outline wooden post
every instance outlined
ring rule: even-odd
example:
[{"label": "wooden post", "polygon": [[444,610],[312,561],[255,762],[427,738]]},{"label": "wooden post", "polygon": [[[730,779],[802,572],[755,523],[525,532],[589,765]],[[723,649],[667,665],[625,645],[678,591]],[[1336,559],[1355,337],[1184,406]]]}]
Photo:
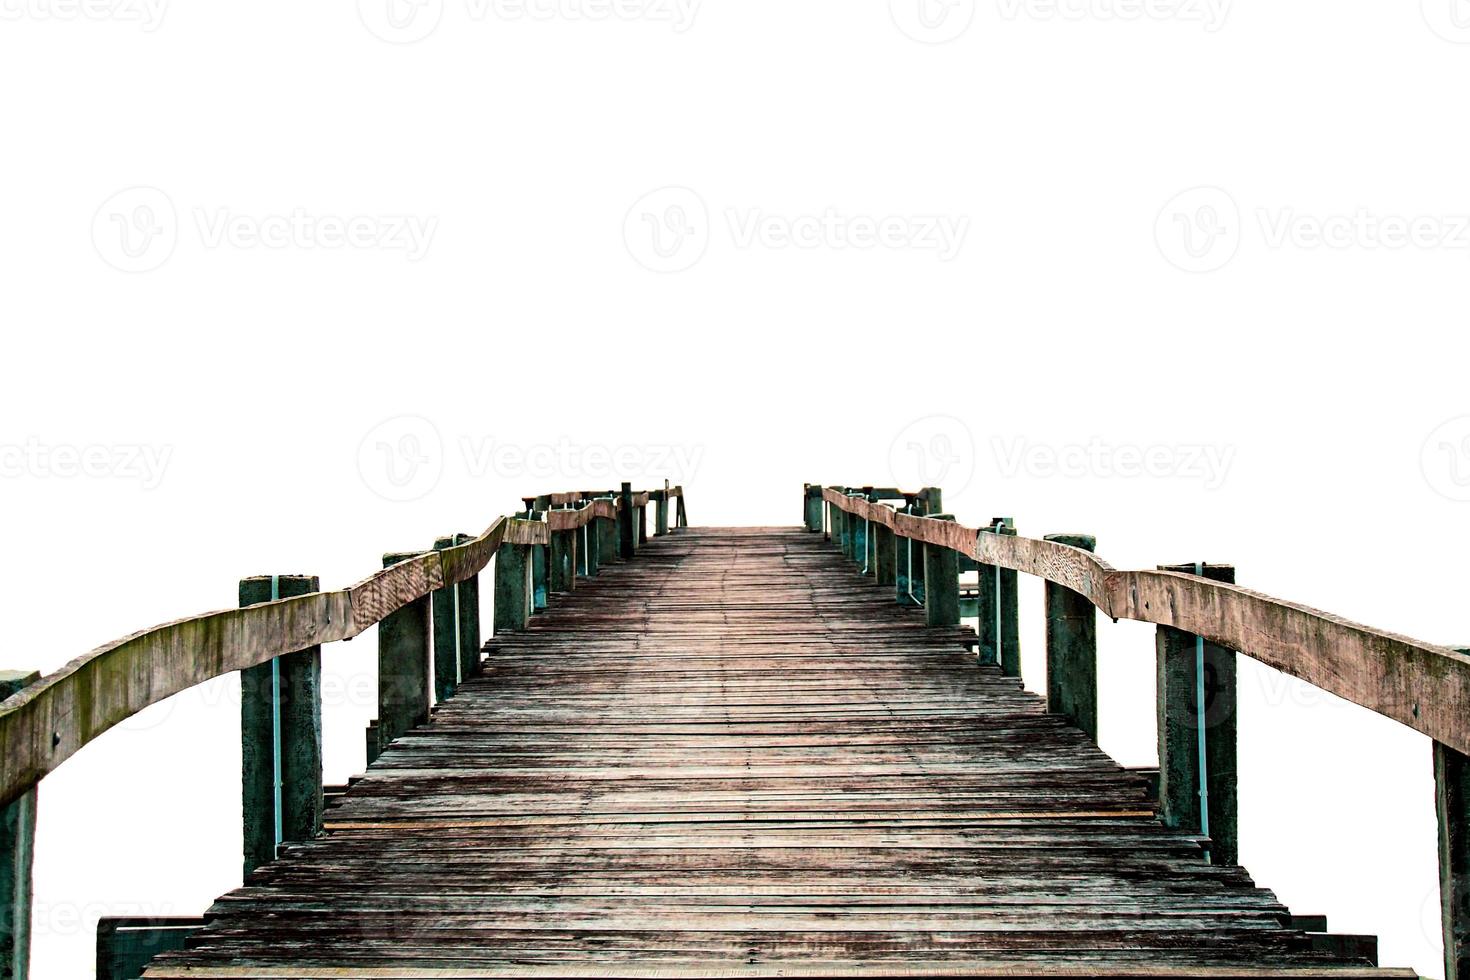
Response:
[{"label": "wooden post", "polygon": [[848,528],[850,515],[835,504],[831,509],[831,518],[832,536],[844,556],[849,554],[850,538]]},{"label": "wooden post", "polygon": [[[425,723],[429,713],[430,597],[425,595],[385,617],[378,625],[378,716],[375,737],[369,737],[368,760],[370,764],[394,740],[409,730]],[[383,557],[384,568],[417,556],[413,553],[391,553]]]},{"label": "wooden post", "polygon": [[[1048,581],[1045,585],[1047,686],[1048,711],[1065,717],[1096,741],[1098,736],[1097,660],[1096,653],[1097,634],[1096,609],[1088,599],[1075,591]],[[1091,552],[1097,547],[1095,537],[1081,534],[1046,535],[1045,540],[1072,546]]]},{"label": "wooden post", "polygon": [[[32,910],[32,878],[37,799],[37,788],[32,788],[13,802],[0,809],[0,903],[0,976],[9,980],[25,980],[29,974],[30,941]],[[41,675],[36,671],[0,671],[0,701],[7,699],[38,681]]]},{"label": "wooden post", "polygon": [[[949,548],[925,544],[924,549],[925,612],[927,624],[931,626],[954,626],[959,624],[959,586],[958,553]],[[954,515],[934,515],[932,519],[948,521],[955,521]]]},{"label": "wooden post", "polygon": [[669,497],[667,484],[664,490],[654,492],[654,497],[656,504],[656,511],[655,536],[661,537],[669,533],[669,510],[668,505]]},{"label": "wooden post", "polygon": [[[581,544],[581,566],[584,577],[592,578],[597,575],[600,562],[599,540],[596,526],[597,522],[596,518],[589,518],[588,523],[578,530]],[[583,502],[583,506],[590,506],[593,498],[586,498]]]},{"label": "wooden post", "polygon": [[[978,572],[978,616],[980,658],[982,662],[999,665],[1005,677],[1021,677],[1021,651],[1019,639],[1019,624],[1018,573],[1010,569],[1001,569],[981,563]],[[987,533],[1016,534],[1013,518],[994,518]]]},{"label": "wooden post", "polygon": [[865,573],[867,561],[867,539],[868,521],[854,514],[851,521],[852,534],[850,555],[860,575]]},{"label": "wooden post", "polygon": [[[618,560],[620,549],[618,522],[614,519],[596,519],[595,524],[595,529],[599,537],[598,546],[598,558],[599,566],[611,564]],[[618,498],[615,493],[608,493],[599,499],[605,499],[615,504]]]},{"label": "wooden post", "polygon": [[[900,605],[911,606],[921,604],[920,591],[916,585],[917,579],[922,573],[922,545],[895,533],[895,583],[896,599]],[[906,495],[904,513],[917,513],[916,495]]]},{"label": "wooden post", "polygon": [[557,531],[551,532],[550,559],[550,588],[553,593],[569,593],[575,590],[575,572],[578,531],[574,530]]},{"label": "wooden post", "polygon": [[205,925],[203,917],[101,917],[97,923],[95,980],[136,980],[156,955],[165,952],[185,949],[190,937]]},{"label": "wooden post", "polygon": [[819,533],[823,531],[822,523],[823,517],[822,510],[823,504],[822,489],[820,485],[806,483],[804,487],[804,526],[808,532]]},{"label": "wooden post", "polygon": [[619,555],[624,560],[631,560],[634,556],[636,544],[636,534],[633,522],[634,514],[632,487],[631,483],[623,482],[620,488],[620,504],[617,516],[619,540]]},{"label": "wooden post", "polygon": [[[461,607],[457,585],[451,585],[434,591],[431,597],[435,702],[441,702],[452,696],[462,679],[461,674],[463,661],[461,649],[462,636],[459,618]],[[436,539],[434,550],[441,551],[451,547],[456,543],[456,535]]]},{"label": "wooden post", "polygon": [[[543,610],[548,607],[550,595],[549,576],[549,545],[532,545],[530,549],[529,567],[531,579],[531,590],[532,612]],[[541,520],[549,508],[549,497],[544,497],[524,498],[527,507],[526,516],[528,520]]]},{"label": "wooden post", "polygon": [[[1156,631],[1157,671],[1157,720],[1159,749],[1161,818],[1166,825],[1209,836],[1211,862],[1232,865],[1238,862],[1237,785],[1236,753],[1237,721],[1236,653],[1207,642],[1203,644],[1203,675],[1196,669],[1200,654],[1196,636],[1162,625]],[[1161,566],[1162,570],[1198,574],[1216,581],[1235,583],[1235,568],[1228,565]],[[1204,776],[1201,780],[1200,731],[1204,731]],[[1208,800],[1202,820],[1201,796]]]},{"label": "wooden post", "polygon": [[[478,676],[480,672],[482,636],[480,621],[480,607],[479,574],[458,583],[460,642],[460,679]],[[474,540],[474,535],[460,533],[457,537],[456,544],[464,544]]]},{"label": "wooden post", "polygon": [[[1470,758],[1435,741],[1431,746],[1435,782],[1442,931],[1446,980],[1470,980]],[[1470,648],[1461,647],[1457,652],[1470,654]]]},{"label": "wooden post", "polygon": [[685,528],[688,526],[686,505],[682,486],[678,488],[679,492],[676,505],[676,528]]},{"label": "wooden post", "polygon": [[893,587],[897,580],[897,549],[895,544],[896,536],[892,529],[876,523],[873,527],[875,572],[877,585]]},{"label": "wooden post", "polygon": [[636,541],[637,547],[641,549],[647,542],[647,505],[645,504],[636,508],[636,526],[637,536]]},{"label": "wooden post", "polygon": [[494,634],[524,631],[532,614],[531,553],[532,545],[502,544],[497,549],[495,561]]},{"label": "wooden post", "polygon": [[[243,871],[246,876],[276,857],[278,843],[312,840],[321,830],[323,806],[322,775],[321,648],[314,646],[241,671],[241,710]],[[319,579],[314,576],[255,576],[239,582],[239,605],[245,607],[320,591]]]}]

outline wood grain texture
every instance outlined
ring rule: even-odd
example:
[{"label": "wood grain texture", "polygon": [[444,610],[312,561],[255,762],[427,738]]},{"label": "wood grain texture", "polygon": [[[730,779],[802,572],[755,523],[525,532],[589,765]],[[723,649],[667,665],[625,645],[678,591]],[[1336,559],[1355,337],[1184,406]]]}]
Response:
[{"label": "wood grain texture", "polygon": [[1470,657],[1452,649],[1356,623],[1332,614],[1233,585],[1176,572],[1118,570],[1081,549],[1054,542],[991,533],[954,524],[906,515],[829,488],[823,498],[842,511],[884,523],[901,535],[953,548],[983,563],[1034,575],[1084,595],[1107,616],[1174,627],[1240,652],[1331,693],[1393,719],[1461,753],[1470,754]]},{"label": "wood grain texture", "polygon": [[650,540],[634,560],[605,567],[518,632],[491,641],[485,671],[389,748],[328,814],[326,836],[295,847],[217,902],[189,949],[158,958],[148,978],[380,977],[1197,976],[1388,975],[1312,949],[1279,902],[1238,868],[1203,863],[1196,839],[1161,826],[1143,784],[995,667],[976,667],[960,627],[925,627],[922,612],[897,606],[890,587],[859,577],[831,543],[798,529],[690,530]]}]

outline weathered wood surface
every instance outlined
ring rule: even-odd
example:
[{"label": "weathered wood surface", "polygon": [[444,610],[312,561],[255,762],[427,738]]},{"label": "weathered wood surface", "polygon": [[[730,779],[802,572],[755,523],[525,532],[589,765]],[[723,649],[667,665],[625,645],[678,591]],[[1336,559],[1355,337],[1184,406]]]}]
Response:
[{"label": "weathered wood surface", "polygon": [[466,682],[426,725],[398,740],[328,814],[326,837],[295,847],[218,902],[188,950],[156,959],[147,977],[672,977],[1081,975],[1206,976],[1372,975],[1371,969],[1309,951],[1281,905],[1237,867],[1205,865],[1194,839],[1160,826],[1140,778],[1123,770],[995,667],[977,668],[958,627],[925,627],[922,611],[897,606],[890,587],[859,577],[833,546],[800,529],[690,530],[651,540],[633,561],[607,566],[517,633],[493,640],[484,676]]},{"label": "weathered wood surface", "polygon": [[885,524],[901,534],[955,549],[983,563],[1034,575],[1084,595],[1107,616],[1173,627],[1242,653],[1336,695],[1391,718],[1462,753],[1470,755],[1470,657],[1451,649],[1356,623],[1322,611],[1236,586],[1177,572],[1117,570],[1084,550],[1055,542],[991,533],[948,522],[894,513],[890,508],[827,489],[823,499],[847,512]]},{"label": "weathered wood surface", "polygon": [[504,536],[509,519],[499,518],[482,535],[463,545],[425,554],[385,569],[342,591],[318,593],[183,619],[110,642],[74,660],[0,706],[0,804],[11,801],[106,730],[152,704],[210,679],[267,662],[275,656],[355,636],[410,602],[476,574],[486,566]]}]

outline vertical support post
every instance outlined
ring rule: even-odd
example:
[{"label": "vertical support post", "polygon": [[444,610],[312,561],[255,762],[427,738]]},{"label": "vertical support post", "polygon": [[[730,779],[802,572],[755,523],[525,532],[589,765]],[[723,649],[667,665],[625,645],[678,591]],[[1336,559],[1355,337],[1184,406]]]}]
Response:
[{"label": "vertical support post", "polygon": [[494,634],[525,631],[532,613],[531,556],[532,545],[502,544],[497,549],[495,563]]},{"label": "vertical support post", "polygon": [[[598,560],[600,566],[613,563],[618,560],[620,548],[619,541],[618,522],[614,519],[598,519],[595,523],[595,530],[599,536],[598,547]],[[611,492],[600,498],[616,504],[617,496]]]},{"label": "vertical support post", "polygon": [[[322,783],[321,646],[314,646],[241,671],[241,710],[243,871],[246,876],[276,857],[278,843],[312,840],[321,830],[324,805]],[[314,576],[255,576],[239,582],[239,604],[244,607],[320,591],[319,579]]]},{"label": "vertical support post", "polygon": [[[582,565],[584,576],[589,578],[596,577],[600,563],[599,537],[597,527],[598,519],[589,516],[588,523],[578,531],[580,537],[582,549]],[[592,506],[592,497],[584,500],[584,506]]]},{"label": "vertical support post", "polygon": [[[911,539],[895,534],[895,578],[896,600],[901,605],[907,606],[919,604],[914,586],[915,574],[915,564],[922,564],[922,545],[916,546]],[[906,495],[903,513],[916,513],[915,504],[917,498],[913,495]]]},{"label": "vertical support post", "polygon": [[[1435,741],[1432,746],[1438,828],[1439,875],[1445,974],[1446,980],[1467,980],[1470,976],[1470,758]],[[1460,653],[1470,653],[1470,649],[1460,648]]]},{"label": "vertical support post", "polygon": [[[429,710],[430,598],[425,595],[385,617],[378,625],[378,715],[375,736],[370,736],[368,759],[370,764],[394,740],[409,730],[426,722]],[[385,568],[418,556],[412,553],[389,553],[382,560]]]},{"label": "vertical support post", "polygon": [[[480,675],[482,635],[480,621],[480,606],[479,575],[477,574],[458,584],[460,643],[460,680]],[[456,544],[464,544],[474,540],[474,536],[462,533],[456,536]]]},{"label": "vertical support post", "polygon": [[624,560],[631,560],[634,556],[636,544],[636,535],[634,525],[634,508],[631,482],[622,482],[620,489],[619,500],[620,504],[617,517],[619,540],[619,555]]},{"label": "vertical support post", "polygon": [[831,508],[832,536],[844,556],[849,555],[850,539],[848,527],[849,517],[848,513],[835,505]]},{"label": "vertical support post", "polygon": [[859,574],[864,573],[867,555],[867,528],[868,522],[863,518],[855,514],[851,515],[850,526],[852,531],[850,556],[854,563]]},{"label": "vertical support post", "polygon": [[[1166,825],[1210,837],[1209,857],[1214,864],[1237,864],[1238,860],[1237,785],[1237,722],[1236,653],[1171,627],[1159,626],[1156,633],[1158,703],[1157,716],[1159,750],[1161,818]],[[1161,566],[1162,570],[1201,575],[1215,581],[1235,583],[1235,568],[1229,565]]]},{"label": "vertical support post", "polygon": [[[37,797],[37,789],[33,787],[14,801],[0,808],[0,906],[0,976],[9,980],[26,980],[29,974],[30,942],[32,911],[32,879]],[[38,681],[41,675],[36,671],[0,671],[0,701],[7,699]]]},{"label": "vertical support post", "polygon": [[[982,662],[1000,665],[1003,676],[1020,678],[1021,674],[1021,650],[1019,638],[1019,598],[1018,575],[1016,571],[980,563],[978,574],[978,621],[980,658]],[[1013,518],[993,518],[989,528],[981,532],[1016,535]]]},{"label": "vertical support post", "polygon": [[580,532],[574,530],[553,531],[550,536],[550,588],[553,593],[569,593],[575,590],[576,540]]},{"label": "vertical support post", "polygon": [[[457,585],[450,585],[434,591],[431,596],[434,678],[434,694],[436,702],[441,702],[452,696],[462,679],[461,674],[463,661],[460,646],[462,637],[459,621],[460,605]],[[452,535],[436,539],[433,550],[442,551],[455,545],[456,537]]]},{"label": "vertical support post", "polygon": [[[532,612],[548,608],[550,594],[549,555],[549,545],[532,545],[530,549],[530,569],[532,592]],[[527,520],[540,520],[549,508],[549,497],[524,498],[527,508]]]},{"label": "vertical support post", "polygon": [[655,513],[655,536],[661,537],[669,534],[669,496],[667,483],[663,491],[655,491],[656,508]]},{"label": "vertical support post", "polygon": [[823,531],[822,521],[823,517],[822,509],[823,507],[822,486],[814,484],[807,483],[803,485],[804,499],[804,510],[803,523],[808,532],[819,533]]},{"label": "vertical support post", "polygon": [[[924,545],[925,612],[927,625],[932,626],[956,626],[960,624],[958,553],[950,548],[932,545]],[[954,522],[954,515],[934,515],[932,519]]]},{"label": "vertical support post", "polygon": [[641,549],[647,542],[647,505],[643,504],[636,508],[636,541],[637,547]]},{"label": "vertical support post", "polygon": [[686,505],[682,485],[678,488],[678,492],[676,508],[676,527],[685,529],[688,525]]},{"label": "vertical support post", "polygon": [[[1097,659],[1096,654],[1097,632],[1096,609],[1088,599],[1075,591],[1048,581],[1045,585],[1047,686],[1048,711],[1065,717],[1097,742],[1098,736]],[[1055,534],[1046,536],[1045,540],[1072,546],[1091,552],[1096,550],[1096,537],[1080,534]]]},{"label": "vertical support post", "polygon": [[895,546],[896,535],[891,529],[880,524],[873,524],[873,546],[876,580],[878,585],[892,587],[897,583],[897,550]]}]

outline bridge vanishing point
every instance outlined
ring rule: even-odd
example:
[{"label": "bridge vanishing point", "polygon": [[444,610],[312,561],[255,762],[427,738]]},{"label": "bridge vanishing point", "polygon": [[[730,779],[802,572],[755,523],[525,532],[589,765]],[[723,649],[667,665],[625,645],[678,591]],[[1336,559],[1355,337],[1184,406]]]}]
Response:
[{"label": "bridge vanishing point", "polygon": [[[1373,938],[1331,935],[1321,917],[1294,916],[1236,865],[1234,651],[1247,653],[1435,736],[1450,976],[1464,976],[1464,867],[1466,707],[1470,658],[1235,587],[1224,565],[1124,573],[1097,559],[1086,535],[1021,538],[1008,520],[970,530],[939,511],[939,492],[806,487],[802,528],[687,528],[681,488],[621,493],[537,497],[478,537],[448,536],[431,553],[387,555],[384,571],[345,591],[325,594],[309,576],[268,576],[241,582],[242,608],[165,625],[99,649],[44,679],[21,675],[0,713],[0,787],[6,795],[5,867],[15,894],[5,923],[9,976],[23,976],[35,783],[83,743],[147,704],[229,670],[241,670],[245,881],[197,920],[103,920],[98,933],[99,976],[210,978],[1053,976],[1415,976],[1376,968]],[[1158,623],[1160,770],[1126,771],[1096,747],[1097,613]],[[369,769],[345,788],[320,786],[320,643],[352,636],[378,623],[379,717],[368,733]],[[1017,572],[1046,579],[1048,695],[1028,694],[1019,682]],[[480,647],[477,574],[494,564],[495,633]]]}]

